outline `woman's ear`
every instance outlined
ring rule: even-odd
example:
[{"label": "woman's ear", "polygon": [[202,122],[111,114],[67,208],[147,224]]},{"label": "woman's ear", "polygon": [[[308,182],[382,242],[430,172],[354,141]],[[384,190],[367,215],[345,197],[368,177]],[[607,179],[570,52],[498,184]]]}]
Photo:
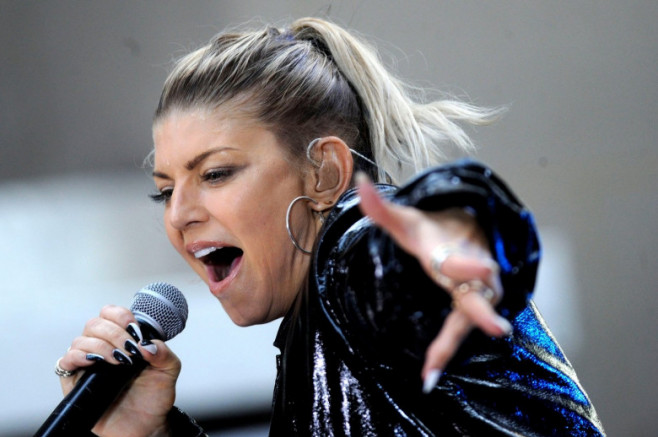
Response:
[{"label": "woman's ear", "polygon": [[338,137],[330,136],[317,139],[309,154],[313,160],[312,177],[308,179],[307,193],[319,203],[313,207],[319,211],[324,210],[334,205],[342,193],[346,191],[350,186],[353,170],[353,161],[351,152],[346,143]]}]

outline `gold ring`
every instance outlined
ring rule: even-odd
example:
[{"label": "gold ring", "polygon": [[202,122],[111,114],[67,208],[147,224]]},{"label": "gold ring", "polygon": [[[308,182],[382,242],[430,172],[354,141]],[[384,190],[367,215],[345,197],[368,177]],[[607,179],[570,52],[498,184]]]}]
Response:
[{"label": "gold ring", "polygon": [[478,279],[476,279],[461,283],[449,291],[453,299],[453,305],[458,306],[460,300],[465,295],[472,292],[476,292],[486,299],[489,303],[493,305],[497,303],[498,297],[496,292],[482,281]]}]

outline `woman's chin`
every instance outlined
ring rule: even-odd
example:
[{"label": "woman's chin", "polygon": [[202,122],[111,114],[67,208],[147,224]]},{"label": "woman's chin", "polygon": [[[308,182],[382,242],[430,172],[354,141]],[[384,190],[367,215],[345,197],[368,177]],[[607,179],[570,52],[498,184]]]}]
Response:
[{"label": "woman's chin", "polygon": [[266,323],[269,321],[264,317],[253,314],[244,314],[239,312],[232,308],[228,308],[224,304],[224,308],[231,321],[236,325],[242,327],[247,327],[260,324]]}]

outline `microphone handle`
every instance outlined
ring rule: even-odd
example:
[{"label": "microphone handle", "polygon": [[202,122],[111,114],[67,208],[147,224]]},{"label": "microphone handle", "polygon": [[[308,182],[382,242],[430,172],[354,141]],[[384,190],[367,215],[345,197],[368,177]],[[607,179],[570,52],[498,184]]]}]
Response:
[{"label": "microphone handle", "polygon": [[[132,355],[132,365],[113,365],[103,361],[97,362],[87,369],[71,391],[59,404],[34,435],[34,437],[66,437],[87,435],[92,436],[91,430],[107,410],[129,384],[147,367],[148,363],[140,355]],[[138,321],[144,340],[162,339],[163,333],[138,317]]]},{"label": "microphone handle", "polygon": [[90,434],[91,430],[124,389],[146,366],[147,362],[139,357],[133,356],[133,365],[112,365],[105,362],[97,362],[86,371],[69,394],[63,399],[33,437],[59,437]]}]

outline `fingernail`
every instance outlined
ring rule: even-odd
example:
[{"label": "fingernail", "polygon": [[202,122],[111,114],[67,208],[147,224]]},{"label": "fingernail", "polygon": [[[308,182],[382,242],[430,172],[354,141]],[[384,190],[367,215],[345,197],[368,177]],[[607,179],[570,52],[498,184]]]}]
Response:
[{"label": "fingernail", "polygon": [[496,317],[496,324],[503,332],[503,336],[506,336],[511,334],[513,330],[513,327],[509,321],[501,316]]},{"label": "fingernail", "polygon": [[102,355],[93,353],[89,353],[86,355],[86,359],[89,361],[105,361],[105,359]]},{"label": "fingernail", "polygon": [[488,258],[484,258],[483,260],[486,265],[491,269],[492,275],[496,275],[496,277],[499,273],[500,268],[497,262],[492,259]]},{"label": "fingernail", "polygon": [[133,322],[129,324],[126,330],[133,338],[136,342],[140,342],[143,341],[143,336],[140,328],[138,324]]},{"label": "fingernail", "polygon": [[427,394],[431,392],[437,384],[442,374],[441,370],[437,369],[432,369],[434,370],[429,371],[423,383],[423,393]]},{"label": "fingernail", "polygon": [[136,343],[130,340],[126,340],[124,347],[129,353],[133,355],[139,356],[141,357],[142,355]]},{"label": "fingernail", "polygon": [[355,174],[355,181],[357,185],[366,184],[370,182],[370,179],[365,172],[361,171],[357,171]]},{"label": "fingernail", "polygon": [[127,355],[125,353],[118,349],[114,349],[113,352],[113,357],[122,364],[127,365],[132,365],[132,359]]},{"label": "fingernail", "polygon": [[145,340],[140,343],[143,348],[153,355],[155,355],[157,352],[157,346],[149,341],[147,340]]}]

